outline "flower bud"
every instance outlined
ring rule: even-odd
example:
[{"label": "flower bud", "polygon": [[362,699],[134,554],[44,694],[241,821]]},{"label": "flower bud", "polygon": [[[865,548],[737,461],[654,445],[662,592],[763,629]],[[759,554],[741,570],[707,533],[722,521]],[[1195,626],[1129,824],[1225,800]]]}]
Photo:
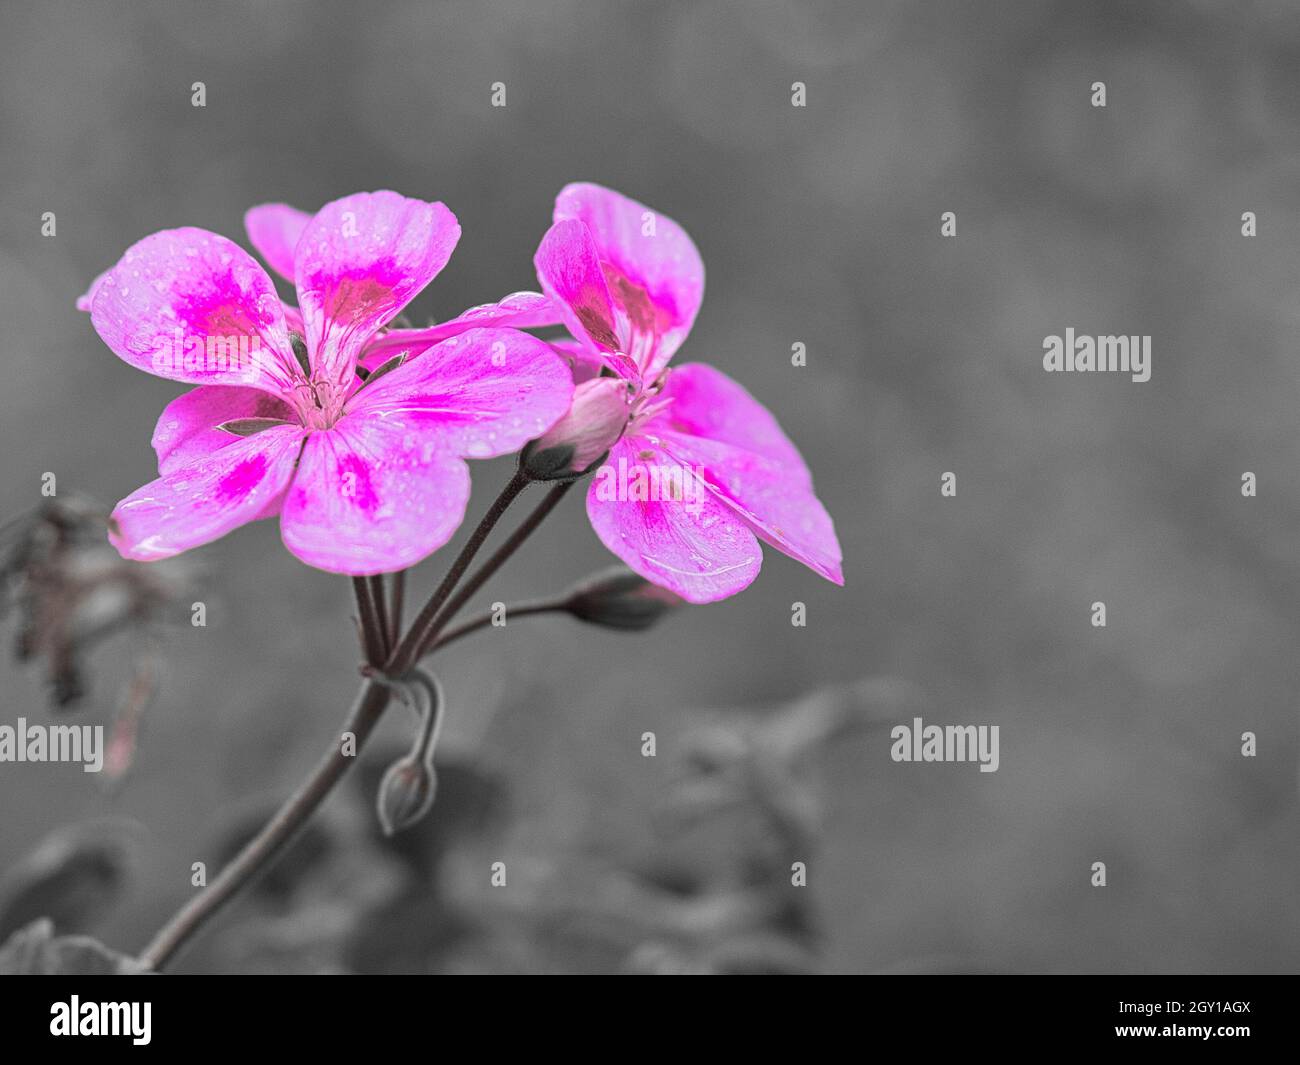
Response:
[{"label": "flower bud", "polygon": [[595,575],[577,585],[565,605],[566,610],[573,616],[585,622],[628,631],[646,630],[670,610],[683,604],[684,600],[668,590],[656,586],[626,567],[616,566]]},{"label": "flower bud", "polygon": [[601,377],[582,382],[576,386],[570,410],[545,434],[527,445],[522,454],[522,466],[525,473],[533,480],[555,480],[581,476],[602,459],[621,436],[628,420],[630,391],[628,382],[616,377]]},{"label": "flower bud", "polygon": [[378,791],[377,804],[378,815],[385,835],[391,836],[417,822],[426,814],[432,805],[436,790],[436,777],[433,768],[418,758],[408,754],[389,766],[383,777]]}]

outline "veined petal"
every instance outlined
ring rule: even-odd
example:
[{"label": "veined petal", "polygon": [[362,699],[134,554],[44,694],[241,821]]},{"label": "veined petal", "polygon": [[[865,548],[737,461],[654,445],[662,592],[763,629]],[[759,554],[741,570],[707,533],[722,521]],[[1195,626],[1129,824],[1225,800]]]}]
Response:
[{"label": "veined petal", "polygon": [[811,488],[812,478],[800,453],[781,428],[774,416],[740,384],[716,368],[703,363],[689,363],[671,368],[659,398],[672,401],[654,425],[666,424],[680,432],[717,441],[754,452],[771,460],[783,467],[792,481]]},{"label": "veined petal", "polygon": [[667,469],[662,463],[668,458],[660,451],[651,451],[651,460],[641,457],[647,446],[643,440],[625,438],[611,449],[608,462],[598,470],[587,494],[587,511],[594,530],[607,548],[641,576],[693,603],[707,603],[732,596],[752,583],[761,568],[761,550],[753,533],[733,510],[705,489],[690,482],[688,471]]},{"label": "veined petal", "polygon": [[400,423],[369,413],[347,415],[330,430],[313,433],[305,443],[297,475],[281,509],[281,535],[288,549],[306,563],[327,571],[356,575],[369,575],[403,569],[421,560],[445,544],[463,519],[471,485],[466,463],[442,447],[436,435],[417,432]]},{"label": "veined petal", "polygon": [[165,407],[154,430],[152,444],[158,456],[159,472],[165,474],[235,443],[242,438],[215,427],[227,422],[244,418],[276,418],[296,422],[297,417],[292,407],[278,398],[258,389],[233,386],[215,385],[198,387],[178,397]]},{"label": "veined petal", "polygon": [[692,467],[712,492],[736,511],[764,541],[837,584],[843,584],[842,553],[830,516],[814,493],[812,477],[800,453],[767,409],[731,378],[706,364],[688,364],[671,369],[659,398],[671,403],[646,426],[645,434],[664,447],[678,463]]},{"label": "veined petal", "polygon": [[654,438],[670,458],[666,462],[692,470],[697,480],[745,521],[762,540],[836,584],[843,585],[842,553],[830,516],[811,489],[793,470],[772,460],[733,445],[669,430],[657,434]]},{"label": "veined petal", "polygon": [[347,403],[348,414],[365,414],[412,432],[436,436],[442,447],[461,457],[488,458],[519,450],[525,443],[541,435],[567,412],[575,389],[569,369],[548,343],[515,329],[475,328],[442,341],[355,393]]},{"label": "veined petal", "polygon": [[698,249],[682,227],[671,219],[613,190],[591,183],[573,183],[562,189],[555,202],[554,221],[577,220],[585,225],[592,237],[612,295],[628,317],[631,344],[623,349],[634,358],[646,380],[652,380],[676,352],[690,330],[702,302],[705,272]]},{"label": "veined petal", "polygon": [[619,315],[602,269],[596,246],[587,228],[580,221],[568,220],[555,223],[542,238],[534,260],[540,282],[545,292],[556,304],[566,326],[575,337],[608,356],[625,350],[629,340],[624,323],[620,326]]},{"label": "veined petal", "polygon": [[485,304],[470,308],[451,320],[422,329],[392,329],[372,340],[367,346],[360,363],[368,369],[376,368],[393,355],[404,352],[412,354],[423,351],[435,343],[477,327],[515,328],[520,329],[550,326],[563,323],[561,313],[552,300],[543,294],[531,292],[516,292],[495,303]]},{"label": "veined petal", "polygon": [[124,557],[144,561],[165,558],[215,540],[236,527],[272,513],[293,477],[302,435],[300,427],[273,428],[254,436],[237,439],[230,445],[174,469],[123,499],[114,510],[109,539]]},{"label": "veined petal", "polygon": [[445,205],[409,199],[390,191],[356,194],[328,204],[310,220],[296,247],[294,273],[314,375],[323,380],[348,385],[363,345],[410,302],[446,264],[460,237],[460,226]]},{"label": "veined petal", "polygon": [[292,283],[294,279],[294,254],[299,239],[312,217],[310,214],[281,203],[272,203],[255,206],[245,213],[245,226],[250,242],[270,267],[279,275]]},{"label": "veined petal", "polygon": [[292,357],[283,310],[269,275],[242,248],[222,236],[199,229],[185,228],[158,232],[133,245],[95,287],[91,309],[92,324],[111,349],[127,363],[159,376],[199,384],[246,385],[278,394],[286,390],[293,376]]}]

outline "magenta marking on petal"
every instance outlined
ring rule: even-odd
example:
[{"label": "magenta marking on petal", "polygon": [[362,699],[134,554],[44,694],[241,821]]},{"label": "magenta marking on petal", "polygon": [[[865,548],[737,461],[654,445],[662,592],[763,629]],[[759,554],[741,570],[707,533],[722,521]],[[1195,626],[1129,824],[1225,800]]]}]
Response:
[{"label": "magenta marking on petal", "polygon": [[230,471],[222,476],[215,487],[213,500],[221,505],[244,498],[265,476],[268,466],[266,454],[255,453],[242,461]]},{"label": "magenta marking on petal", "polygon": [[194,298],[182,306],[181,313],[192,329],[204,336],[235,339],[257,333],[260,323],[255,322],[243,307],[230,301],[226,295],[235,284],[234,279],[228,277],[219,281],[211,299]]},{"label": "magenta marking on petal", "polygon": [[354,453],[346,453],[340,457],[338,465],[341,494],[352,502],[356,508],[368,514],[373,514],[379,503],[372,481],[370,467],[362,458]]},{"label": "magenta marking on petal", "polygon": [[633,282],[609,263],[601,263],[602,268],[611,292],[622,305],[633,328],[648,333],[656,333],[666,330],[671,324],[670,313],[660,308],[644,287]]},{"label": "magenta marking on petal", "polygon": [[630,356],[642,374],[648,374],[655,364],[662,340],[673,328],[675,311],[648,292],[645,287],[632,281],[611,264],[602,262],[601,267],[611,294],[627,320],[630,333],[630,350],[626,354]]},{"label": "magenta marking on petal", "polygon": [[620,346],[618,339],[606,324],[603,306],[605,295],[592,288],[584,288],[570,308],[593,341],[609,351],[616,351]]},{"label": "magenta marking on petal", "polygon": [[369,315],[393,299],[394,284],[376,279],[376,275],[387,277],[396,274],[395,265],[391,263],[379,264],[365,274],[339,278],[327,304],[324,309],[327,319],[345,326],[355,319]]}]

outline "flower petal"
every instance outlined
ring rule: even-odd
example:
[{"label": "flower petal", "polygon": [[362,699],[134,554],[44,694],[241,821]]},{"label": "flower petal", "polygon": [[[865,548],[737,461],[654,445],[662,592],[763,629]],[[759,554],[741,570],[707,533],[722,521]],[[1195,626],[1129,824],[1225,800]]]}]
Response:
[{"label": "flower petal", "polygon": [[495,303],[476,306],[465,311],[454,319],[422,329],[393,329],[374,339],[367,346],[361,361],[366,368],[372,369],[380,365],[393,355],[403,352],[418,353],[447,338],[477,327],[490,327],[523,329],[557,325],[562,323],[561,313],[552,300],[543,294],[531,292],[516,292]]},{"label": "flower petal", "polygon": [[310,214],[281,203],[272,203],[255,206],[245,213],[245,225],[249,240],[271,269],[290,282],[294,281],[295,248],[302,233],[312,218]]},{"label": "flower petal", "polygon": [[174,399],[165,407],[154,430],[152,444],[158,456],[159,472],[164,474],[235,443],[241,438],[215,427],[239,418],[266,417],[297,421],[296,414],[289,404],[259,389],[234,386],[200,386]]},{"label": "flower petal", "polygon": [[812,477],[802,457],[770,412],[733,379],[706,364],[688,364],[671,369],[659,398],[672,402],[645,430],[683,465],[693,466],[710,489],[748,522],[761,539],[837,584],[843,584],[842,554],[831,518],[814,493]]},{"label": "flower petal", "polygon": [[610,189],[590,183],[574,183],[562,189],[555,203],[554,221],[570,219],[582,222],[591,233],[614,299],[623,306],[631,328],[631,346],[623,349],[636,360],[645,379],[652,380],[678,349],[691,328],[702,301],[705,275],[703,263],[695,244],[680,225],[640,203]]},{"label": "flower petal", "polygon": [[562,358],[545,342],[518,330],[479,328],[446,339],[358,391],[348,402],[348,414],[366,414],[405,427],[408,432],[434,434],[442,447],[461,457],[488,458],[515,451],[547,430],[567,412],[575,390],[571,373]]},{"label": "flower petal", "polygon": [[691,469],[708,490],[744,520],[762,540],[835,583],[843,586],[842,554],[831,518],[809,485],[803,483],[798,472],[751,451],[720,442],[668,430],[654,437],[675,464]]},{"label": "flower petal", "polygon": [[106,270],[94,278],[83,295],[77,298],[75,305],[76,309],[85,313],[89,313],[95,296],[100,285],[110,271]]},{"label": "flower petal", "polygon": [[435,436],[411,431],[407,426],[375,414],[345,415],[332,429],[312,434],[305,443],[297,475],[281,509],[281,535],[288,549],[309,565],[332,572],[365,575],[394,571],[413,565],[445,544],[462,522],[471,487],[466,464],[441,446]]},{"label": "flower petal", "polygon": [[304,328],[302,315],[298,308],[292,305],[285,303],[282,307],[288,329],[292,332],[298,333],[300,336],[304,335]]},{"label": "flower petal", "polygon": [[629,342],[625,326],[620,326],[619,315],[608,286],[592,236],[583,224],[577,221],[560,221],[553,225],[543,237],[534,258],[539,280],[546,294],[555,302],[566,326],[574,336],[608,356],[623,351]]},{"label": "flower petal", "polygon": [[405,198],[392,191],[356,194],[328,204],[314,216],[300,238],[295,255],[295,279],[315,376],[344,385],[351,382],[356,361],[366,340],[387,323],[442,270],[460,237],[460,226],[445,205]]},{"label": "flower petal", "polygon": [[553,349],[569,364],[576,385],[599,376],[606,364],[600,353],[581,341],[568,338],[557,338],[548,340]]},{"label": "flower petal", "polygon": [[788,438],[772,414],[739,383],[709,364],[691,363],[673,367],[658,398],[672,402],[654,424],[661,427],[665,423],[680,432],[717,441],[754,452],[782,465],[792,481],[811,488],[812,477],[795,445]]},{"label": "flower petal", "polygon": [[282,306],[269,276],[244,250],[222,236],[199,229],[187,228],[158,232],[133,245],[94,289],[91,311],[92,324],[111,349],[127,363],[159,376],[199,384],[230,384],[251,386],[278,394],[288,388],[293,375],[291,351]]},{"label": "flower petal", "polygon": [[[587,494],[587,512],[596,533],[609,550],[643,577],[693,603],[706,603],[732,596],[753,582],[761,567],[761,550],[753,533],[734,511],[703,488],[688,487],[689,497],[673,498],[661,489],[649,489],[660,477],[640,455],[646,441],[625,438],[611,449],[609,461],[598,470]],[[642,493],[633,486],[637,481],[648,488]],[[659,498],[638,498],[649,493]]]},{"label": "flower petal", "polygon": [[280,427],[238,440],[190,463],[175,468],[123,499],[114,510],[109,539],[124,557],[144,561],[168,557],[216,539],[240,525],[272,514],[292,478],[303,430],[297,427]]}]

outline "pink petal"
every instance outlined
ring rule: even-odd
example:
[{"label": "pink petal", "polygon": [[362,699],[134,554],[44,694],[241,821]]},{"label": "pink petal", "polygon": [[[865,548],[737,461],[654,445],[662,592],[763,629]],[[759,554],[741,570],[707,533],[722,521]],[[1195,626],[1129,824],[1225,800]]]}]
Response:
[{"label": "pink petal", "polygon": [[442,204],[409,199],[390,191],[356,194],[327,204],[310,222],[298,242],[295,258],[295,278],[315,375],[321,379],[348,385],[364,343],[387,323],[441,271],[459,240],[460,228],[453,214]]},{"label": "pink petal", "polygon": [[622,305],[630,320],[632,347],[623,349],[633,356],[647,380],[652,380],[671,358],[689,332],[701,304],[704,287],[704,267],[697,248],[683,228],[674,221],[621,194],[595,184],[577,183],[566,186],[555,200],[554,221],[572,219],[582,222],[592,235],[613,296]]},{"label": "pink petal", "polygon": [[106,270],[95,277],[92,281],[83,295],[77,298],[75,305],[77,310],[87,313],[90,312],[94,297],[101,283],[110,271]]},{"label": "pink petal", "polygon": [[293,361],[282,306],[269,276],[246,252],[224,237],[199,229],[185,228],[155,233],[132,246],[95,288],[91,311],[92,324],[113,351],[131,365],[163,377],[195,383],[245,385],[280,394],[293,378]]},{"label": "pink petal", "polygon": [[463,519],[471,483],[465,463],[442,447],[435,435],[414,432],[403,423],[372,413],[346,415],[332,429],[312,434],[306,442],[296,478],[281,508],[281,534],[288,549],[308,564],[332,572],[363,575],[394,571],[413,565],[447,543]]},{"label": "pink petal", "polygon": [[595,243],[584,225],[576,221],[560,221],[551,227],[541,241],[534,260],[540,282],[547,295],[554,301],[571,333],[592,348],[610,355],[624,350],[629,340],[625,328],[621,330],[618,313],[603,272]]},{"label": "pink petal", "polygon": [[539,293],[519,292],[510,295],[495,303],[476,306],[465,311],[454,319],[422,329],[393,329],[374,339],[367,346],[361,361],[366,368],[373,369],[400,352],[417,353],[447,338],[477,327],[489,327],[525,329],[557,325],[562,323],[560,311],[549,298]]},{"label": "pink petal", "polygon": [[575,389],[568,367],[548,343],[514,329],[473,329],[435,345],[362,389],[349,400],[347,410],[351,414],[372,415],[414,433],[433,435],[446,450],[463,457],[488,458],[519,450],[525,443],[541,435],[567,412]]},{"label": "pink petal", "polygon": [[714,493],[743,517],[763,540],[837,584],[843,584],[842,554],[831,518],[814,493],[812,477],[800,454],[771,414],[739,384],[709,365],[688,364],[671,369],[659,398],[672,403],[644,429],[682,464],[700,468],[702,478]]},{"label": "pink petal", "polygon": [[282,307],[287,326],[290,332],[295,333],[301,336],[305,336],[302,315],[298,308],[290,304],[284,303]]},{"label": "pink petal", "polygon": [[220,424],[237,419],[256,417],[277,418],[297,422],[297,416],[291,406],[276,397],[258,389],[233,386],[200,386],[174,399],[164,409],[153,433],[152,444],[158,456],[159,472],[164,474],[240,441],[241,437],[215,428]]},{"label": "pink petal", "polygon": [[611,448],[609,461],[598,470],[587,494],[587,512],[596,533],[609,550],[643,577],[695,604],[720,600],[743,590],[755,579],[761,566],[761,550],[752,532],[733,510],[704,489],[696,490],[692,499],[663,498],[641,501],[620,486],[620,479],[630,489],[637,467],[645,471],[641,477],[650,478],[647,462],[639,454],[647,445],[644,440],[624,439]]},{"label": "pink petal", "polygon": [[554,350],[569,363],[575,384],[580,384],[588,380],[598,377],[606,366],[606,362],[599,353],[581,341],[565,338],[548,340]]},{"label": "pink petal", "polygon": [[245,225],[249,240],[271,269],[290,282],[294,281],[294,255],[299,238],[311,219],[310,214],[281,203],[272,203],[252,207],[245,215]]},{"label": "pink petal", "polygon": [[741,385],[717,369],[707,364],[691,363],[674,367],[669,373],[659,398],[671,401],[671,405],[653,424],[661,426],[666,422],[677,431],[746,449],[772,460],[787,470],[791,480],[805,487],[811,487],[812,478],[799,452],[783,431],[773,415]]},{"label": "pink petal", "polygon": [[302,434],[300,427],[274,428],[240,440],[172,470],[123,499],[115,509],[109,539],[125,558],[149,561],[168,557],[219,538],[240,525],[274,512],[274,508],[291,481]]},{"label": "pink petal", "polygon": [[802,482],[800,472],[752,452],[720,442],[669,430],[658,433],[654,438],[669,458],[659,460],[695,469],[696,478],[746,522],[762,540],[835,583],[843,586],[842,555],[831,518],[810,487]]}]

